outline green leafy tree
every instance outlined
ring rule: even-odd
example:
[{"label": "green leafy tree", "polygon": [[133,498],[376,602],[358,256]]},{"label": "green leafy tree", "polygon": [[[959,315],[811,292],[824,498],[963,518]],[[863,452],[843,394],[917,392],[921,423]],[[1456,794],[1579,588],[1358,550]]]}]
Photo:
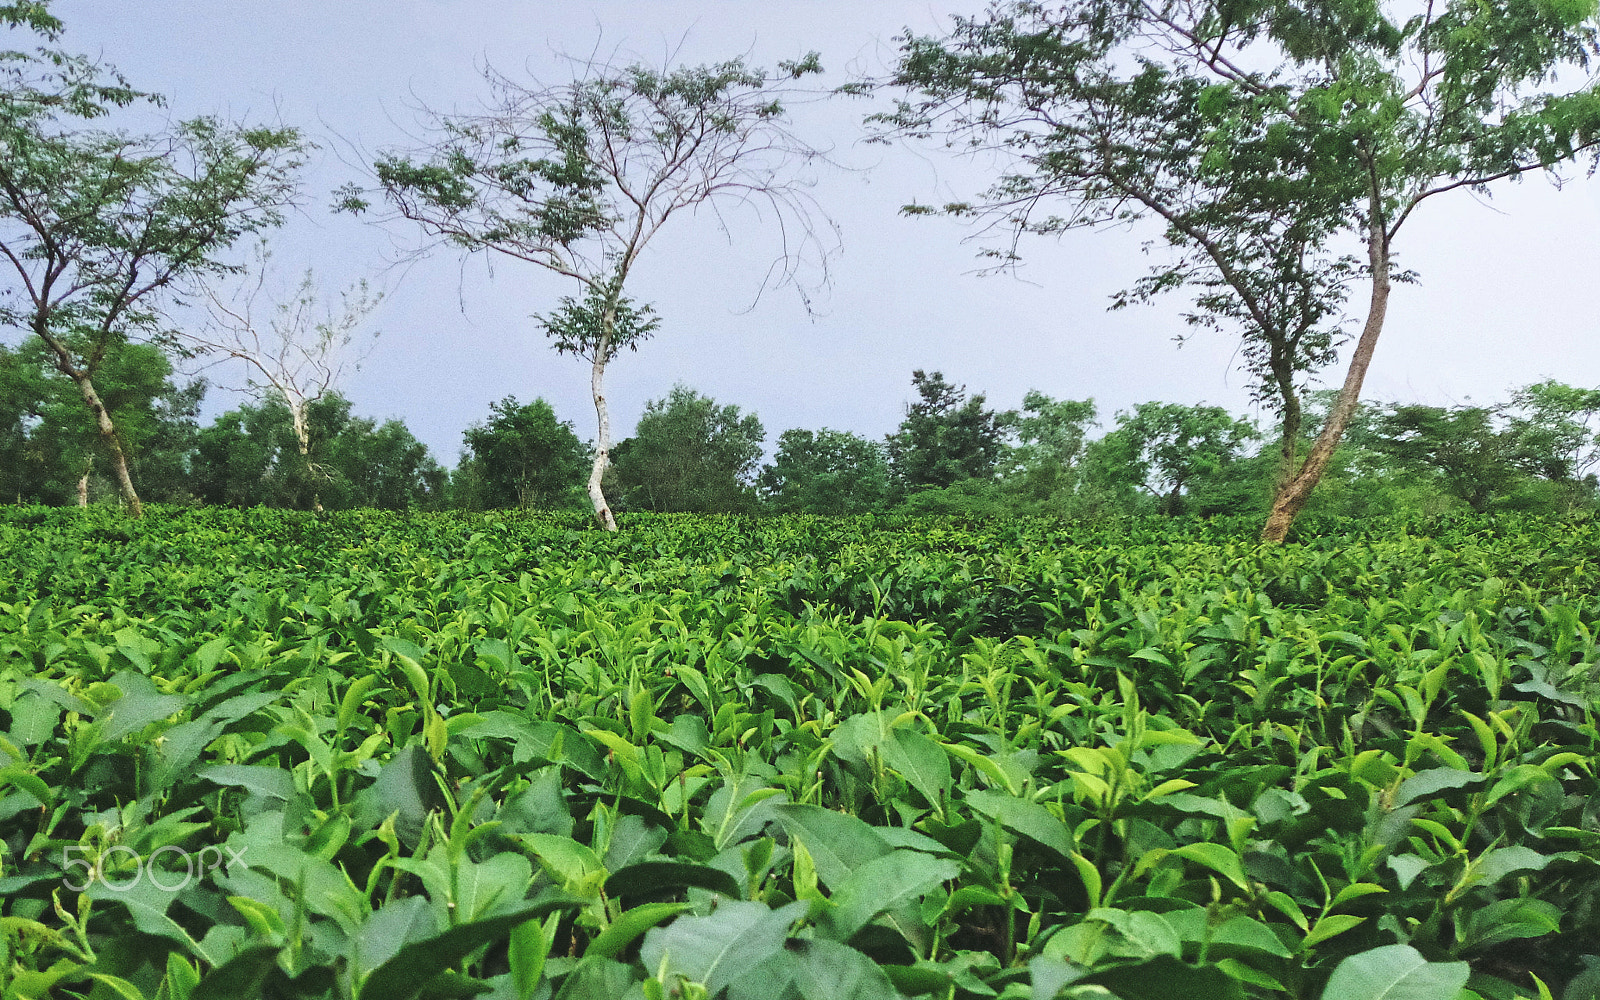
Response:
[{"label": "green leafy tree", "polygon": [[1255,428],[1219,407],[1148,402],[1117,414],[1117,426],[1094,444],[1086,463],[1099,485],[1112,488],[1143,490],[1156,500],[1160,513],[1175,515],[1184,511],[1185,497],[1206,482],[1224,474],[1244,456],[1245,446],[1257,436]]},{"label": "green leafy tree", "polygon": [[331,442],[329,463],[333,471],[333,487],[338,490],[337,501],[342,507],[405,510],[442,508],[446,497],[447,472],[434,460],[425,444],[419,442],[402,421],[391,418],[380,423],[368,418],[351,417]]},{"label": "green leafy tree", "polygon": [[[262,401],[246,403],[220,415],[197,435],[193,469],[195,492],[207,504],[239,506],[264,506],[310,509],[320,485],[311,481],[310,463],[299,461],[290,408],[279,398],[270,395]],[[326,465],[328,441],[340,431],[348,417],[349,405],[337,396],[326,396],[308,409],[307,422],[310,433],[310,456],[315,463]]]},{"label": "green leafy tree", "polygon": [[891,487],[889,468],[883,445],[854,434],[825,428],[817,431],[790,429],[780,435],[775,459],[760,472],[759,485],[762,496],[774,510],[786,513],[807,513],[837,515],[857,514],[884,508],[890,499]]},{"label": "green leafy tree", "polygon": [[[149,97],[132,89],[118,76],[76,56],[42,48],[32,53],[0,52],[4,72],[0,95],[0,253],[10,279],[0,287],[0,326],[36,336],[47,346],[51,362],[76,388],[94,425],[123,499],[137,516],[142,508],[116,422],[97,382],[109,355],[131,338],[159,336],[159,301],[175,282],[227,270],[219,255],[243,236],[276,224],[295,190],[294,177],[304,146],[295,129],[234,126],[209,117],[178,122],[161,134],[135,135],[92,127],[94,122]],[[40,4],[5,7],[5,20],[28,25],[53,43],[61,27]]]},{"label": "green leafy tree", "polygon": [[1512,489],[1522,477],[1513,461],[1513,438],[1495,428],[1493,410],[1481,407],[1443,407],[1406,405],[1387,408],[1378,419],[1374,431],[1374,444],[1414,474],[1436,476],[1449,494],[1468,504],[1475,511],[1483,512]]},{"label": "green leafy tree", "polygon": [[192,465],[193,489],[205,504],[235,506],[295,506],[288,483],[297,475],[297,470],[283,468],[278,461],[284,433],[290,426],[288,410],[281,402],[270,397],[260,403],[247,403],[218,416],[197,434]]},{"label": "green leafy tree", "polygon": [[491,405],[491,418],[468,428],[464,436],[466,451],[456,474],[460,491],[456,503],[473,510],[515,507],[540,508],[565,508],[582,498],[577,485],[588,462],[588,450],[574,432],[571,423],[558,420],[550,404],[541,398],[524,405],[510,396]]},{"label": "green leafy tree", "polygon": [[[66,503],[75,496],[80,506],[88,504],[92,490],[109,481],[109,456],[76,387],[57,372],[48,347],[37,338],[28,338],[14,351],[0,347],[0,420],[4,420],[4,472],[0,474],[6,494],[52,504]],[[97,383],[104,404],[117,426],[117,441],[133,475],[151,498],[165,503],[189,499],[187,458],[196,432],[198,409],[207,387],[201,379],[177,384],[168,356],[154,345],[122,343],[110,348],[100,367]]]},{"label": "green leafy tree", "polygon": [[[1356,0],[1159,3],[1001,1],[977,17],[958,17],[946,38],[905,37],[894,80],[909,97],[881,120],[909,135],[943,135],[962,148],[1002,158],[1005,173],[980,202],[946,206],[951,214],[984,216],[1012,238],[990,252],[1013,264],[1023,234],[1123,225],[1147,217],[1161,228],[1172,255],[1114,305],[1186,288],[1192,293],[1191,322],[1237,330],[1259,393],[1282,413],[1281,472],[1262,538],[1281,542],[1327,467],[1351,418],[1386,317],[1392,283],[1410,277],[1395,265],[1398,235],[1420,206],[1439,195],[1541,172],[1554,174],[1600,145],[1600,90],[1584,71],[1597,49],[1595,3],[1494,3],[1454,0],[1418,6]],[[1309,375],[1331,361],[1346,329],[1343,306],[1351,278],[1369,282],[1366,312],[1336,402],[1309,450],[1299,454],[1300,394]]]},{"label": "green leafy tree", "polygon": [[196,494],[207,503],[240,506],[265,505],[298,509],[370,507],[384,509],[428,508],[442,505],[446,475],[419,441],[398,421],[377,422],[352,416],[350,402],[337,392],[330,392],[308,405],[306,418],[310,441],[310,463],[303,461],[290,407],[280,398],[271,395],[261,403],[248,403],[224,414],[197,434],[192,475]]},{"label": "green leafy tree", "polygon": [[1083,457],[1089,428],[1096,422],[1097,408],[1092,400],[1056,400],[1034,389],[1024,395],[1022,408],[1011,423],[1018,442],[1001,460],[1001,474],[1008,484],[1028,500],[1041,501],[1073,489],[1076,482],[1077,467]]},{"label": "green leafy tree", "polygon": [[20,504],[29,485],[28,464],[30,460],[28,427],[34,418],[35,401],[39,395],[27,369],[10,349],[0,344],[0,499],[13,499]]},{"label": "green leafy tree", "polygon": [[918,399],[910,404],[898,431],[887,438],[887,454],[897,487],[906,491],[947,487],[964,480],[992,478],[1005,449],[1010,416],[985,408],[985,395],[966,396],[965,386],[952,386],[938,370],[929,374],[920,369],[913,372],[912,380]]},{"label": "green leafy tree", "polygon": [[1550,379],[1515,390],[1508,412],[1509,458],[1521,469],[1555,482],[1573,485],[1592,480],[1593,471],[1600,460],[1600,389],[1581,389]]},{"label": "green leafy tree", "polygon": [[754,477],[762,454],[765,432],[756,414],[742,414],[736,405],[718,406],[714,400],[679,383],[664,399],[648,402],[632,437],[618,445],[614,473],[626,504],[633,509],[666,512],[745,512],[755,505]]},{"label": "green leafy tree", "polygon": [[[617,529],[602,483],[612,450],[609,411],[603,384],[606,368],[623,349],[633,349],[656,328],[653,316],[629,304],[624,292],[646,246],[674,215],[709,205],[755,204],[782,222],[784,245],[776,273],[792,279],[806,249],[819,249],[813,201],[794,168],[818,155],[791,131],[783,81],[821,71],[814,55],[781,66],[777,77],[738,60],[686,69],[588,64],[570,84],[523,83],[489,69],[485,75],[493,97],[482,115],[429,115],[436,143],[413,155],[390,153],[379,157],[373,170],[392,213],[418,223],[429,239],[468,252],[489,250],[547,269],[575,282],[581,291],[538,322],[559,348],[589,362],[598,432],[587,487],[599,526]],[[368,207],[365,193],[353,187],[342,193],[341,206],[358,211]]]}]

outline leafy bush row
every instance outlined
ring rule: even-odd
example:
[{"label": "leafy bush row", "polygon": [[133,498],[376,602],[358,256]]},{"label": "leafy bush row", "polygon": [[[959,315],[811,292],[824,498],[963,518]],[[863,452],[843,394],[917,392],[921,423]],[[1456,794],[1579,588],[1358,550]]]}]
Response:
[{"label": "leafy bush row", "polygon": [[1593,770],[1599,654],[1591,632],[1600,552],[1586,526],[1500,520],[1373,526],[1278,549],[1256,547],[1247,525],[1132,522],[1077,531],[1042,521],[992,526],[868,519],[643,518],[615,537],[550,517],[168,511],[137,524],[67,511],[0,512],[8,572],[0,580],[0,880],[5,997],[1035,997],[1431,997],[1592,996],[1600,985],[1600,792]]}]

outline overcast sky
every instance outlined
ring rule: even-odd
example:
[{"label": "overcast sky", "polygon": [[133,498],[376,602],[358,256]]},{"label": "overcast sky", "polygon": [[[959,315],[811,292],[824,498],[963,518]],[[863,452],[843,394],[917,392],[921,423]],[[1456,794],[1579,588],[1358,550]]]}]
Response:
[{"label": "overcast sky", "polygon": [[[486,94],[479,66],[561,79],[560,55],[621,50],[658,62],[670,51],[689,64],[741,55],[763,65],[818,50],[832,82],[886,67],[901,29],[937,32],[946,13],[977,10],[974,0],[925,3],[806,0],[587,3],[516,0],[58,0],[52,7],[66,22],[65,48],[98,54],[143,88],[167,95],[174,115],[211,114],[301,125],[324,147],[307,173],[307,208],[273,241],[288,278],[309,265],[329,291],[365,276],[389,293],[370,321],[381,333],[369,358],[344,386],[361,415],[402,418],[444,464],[454,464],[464,429],[503,396],[543,397],[586,438],[594,436],[585,366],[550,349],[528,318],[574,290],[529,265],[442,253],[404,268],[390,267],[397,235],[326,210],[332,189],[358,177],[347,142],[368,153],[407,144],[416,105],[467,109]],[[1232,338],[1203,332],[1179,349],[1181,301],[1107,314],[1107,298],[1145,272],[1141,233],[1105,231],[1028,244],[1022,278],[981,276],[967,229],[948,220],[901,217],[900,205],[970,196],[987,176],[979,166],[950,160],[942,151],[861,145],[863,103],[841,102],[801,112],[802,131],[848,168],[821,172],[814,194],[839,227],[843,246],[813,317],[790,289],[769,290],[751,306],[773,251],[771,232],[737,213],[725,233],[709,215],[675,217],[635,272],[632,294],[655,305],[664,322],[654,340],[614,364],[608,383],[617,437],[627,435],[644,404],[679,382],[760,415],[772,444],[784,428],[829,426],[877,437],[894,429],[903,413],[913,368],[937,369],[1003,408],[1015,407],[1029,388],[1060,398],[1094,397],[1107,424],[1116,410],[1146,400],[1213,403],[1251,412]],[[1549,376],[1580,385],[1600,386],[1600,185],[1581,178],[1558,192],[1539,180],[1503,187],[1489,204],[1464,195],[1431,200],[1400,236],[1400,263],[1421,273],[1422,284],[1398,287],[1366,387],[1367,398],[1440,404],[1502,400],[1510,388]],[[233,399],[215,392],[207,407],[214,413]]]}]

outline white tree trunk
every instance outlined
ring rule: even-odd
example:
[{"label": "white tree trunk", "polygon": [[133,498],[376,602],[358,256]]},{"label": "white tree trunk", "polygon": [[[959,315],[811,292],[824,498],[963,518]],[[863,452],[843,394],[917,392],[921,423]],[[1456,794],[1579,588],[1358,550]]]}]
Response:
[{"label": "white tree trunk", "polygon": [[285,392],[285,398],[291,413],[292,427],[306,480],[313,488],[313,510],[320,514],[324,509],[320,502],[320,493],[314,484],[316,476],[316,472],[309,458],[309,428],[306,412],[307,406],[305,398],[293,396]]},{"label": "white tree trunk", "polygon": [[598,421],[595,455],[587,486],[587,491],[593,505],[597,524],[604,530],[616,532],[618,527],[602,489],[602,476],[609,462],[611,442],[608,407],[603,390],[603,379],[605,367],[605,351],[597,351],[592,367],[591,380],[591,390]]},{"label": "white tree trunk", "polygon": [[79,508],[87,508],[89,501],[89,484],[92,465],[86,462],[84,469],[77,482],[77,500]]}]

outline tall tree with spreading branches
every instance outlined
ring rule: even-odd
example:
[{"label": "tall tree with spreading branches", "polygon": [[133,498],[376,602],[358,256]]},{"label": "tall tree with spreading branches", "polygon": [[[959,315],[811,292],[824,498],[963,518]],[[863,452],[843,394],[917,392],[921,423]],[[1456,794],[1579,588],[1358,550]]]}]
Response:
[{"label": "tall tree with spreading branches", "polygon": [[[336,390],[347,369],[360,363],[371,343],[356,345],[357,333],[383,297],[361,280],[341,292],[336,306],[321,294],[313,272],[308,268],[290,293],[274,295],[268,285],[272,272],[270,251],[263,242],[255,249],[254,266],[241,271],[238,280],[229,284],[201,282],[194,297],[202,303],[205,316],[200,328],[178,332],[179,345],[219,362],[232,361],[245,368],[246,381],[235,388],[261,403],[274,396],[287,406],[303,474],[313,486],[312,508],[320,513],[322,505],[314,484],[327,475],[311,458],[310,407]],[[377,336],[375,329],[361,338],[366,343]]]},{"label": "tall tree with spreading branches", "polygon": [[[1600,91],[1586,73],[1597,48],[1595,0],[1437,0],[1405,5],[1365,0],[1002,0],[976,18],[957,17],[945,38],[906,36],[892,83],[907,95],[879,121],[901,135],[945,137],[960,148],[1000,155],[1008,167],[980,201],[944,206],[943,212],[984,218],[1011,237],[990,250],[1004,266],[1015,262],[1020,236],[1151,219],[1160,226],[1173,255],[1113,304],[1185,288],[1193,294],[1190,322],[1237,330],[1260,394],[1283,416],[1281,472],[1263,540],[1281,542],[1323,474],[1354,410],[1386,317],[1392,283],[1410,276],[1397,266],[1397,237],[1419,207],[1438,196],[1541,172],[1553,177],[1600,145]],[[1368,283],[1366,311],[1333,411],[1305,455],[1297,451],[1302,392],[1309,377],[1333,360],[1356,324],[1343,315],[1347,290],[1355,279]]]},{"label": "tall tree with spreading branches", "polygon": [[[420,151],[379,155],[372,170],[390,215],[416,222],[428,239],[422,250],[441,244],[472,252],[487,250],[541,267],[574,281],[580,290],[539,322],[559,348],[589,362],[598,433],[587,488],[599,526],[616,531],[616,522],[601,485],[612,445],[603,374],[621,350],[634,348],[657,327],[648,307],[632,305],[624,293],[644,250],[670,218],[706,206],[750,205],[767,212],[781,234],[782,248],[768,279],[794,281],[802,261],[826,260],[821,214],[797,168],[820,155],[794,132],[786,103],[796,94],[794,81],[821,70],[814,54],[769,73],[738,60],[686,69],[586,63],[571,83],[523,82],[491,70],[485,73],[491,96],[485,111],[475,114],[425,113],[430,143]],[[342,192],[340,206],[355,212],[369,208],[368,193],[353,185]]]},{"label": "tall tree with spreading branches", "polygon": [[281,209],[291,201],[304,144],[295,129],[234,126],[209,117],[179,122],[160,134],[138,135],[94,127],[94,122],[141,101],[160,102],[131,88],[121,77],[85,59],[51,49],[62,27],[42,3],[0,6],[0,22],[35,32],[45,44],[30,51],[0,51],[0,254],[8,278],[0,287],[0,326],[35,335],[46,345],[55,368],[75,385],[91,415],[125,503],[136,516],[143,510],[114,421],[94,382],[100,368],[117,346],[133,338],[161,338],[159,300],[183,279],[227,270],[219,255],[245,235],[279,223]]}]

